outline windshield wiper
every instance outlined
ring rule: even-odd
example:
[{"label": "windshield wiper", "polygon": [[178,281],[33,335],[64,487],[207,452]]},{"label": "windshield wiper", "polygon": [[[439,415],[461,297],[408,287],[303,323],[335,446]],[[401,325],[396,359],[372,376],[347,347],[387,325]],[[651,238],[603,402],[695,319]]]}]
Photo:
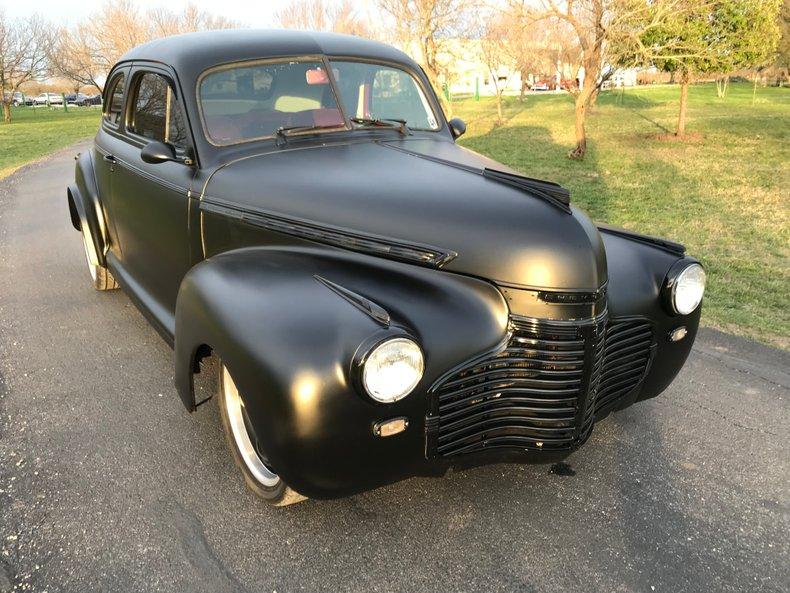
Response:
[{"label": "windshield wiper", "polygon": [[390,118],[373,118],[351,117],[350,121],[364,126],[375,127],[382,127],[392,129],[397,129],[404,135],[410,135],[411,131],[408,126],[406,120]]},{"label": "windshield wiper", "polygon": [[334,129],[342,130],[346,127],[342,124],[330,124],[328,125],[307,125],[301,126],[279,127],[275,132],[276,137],[279,138],[286,139],[293,134],[297,134],[307,132],[320,132],[321,130]]}]

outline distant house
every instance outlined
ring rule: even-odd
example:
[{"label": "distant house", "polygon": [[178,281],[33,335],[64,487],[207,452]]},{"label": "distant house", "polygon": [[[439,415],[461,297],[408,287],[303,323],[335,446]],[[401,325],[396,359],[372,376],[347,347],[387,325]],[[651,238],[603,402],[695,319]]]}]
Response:
[{"label": "distant house", "polygon": [[[524,89],[535,87],[541,90],[557,90],[566,89],[582,82],[584,78],[584,69],[572,64],[562,62],[558,59],[552,61],[548,56],[561,54],[558,47],[552,47],[550,40],[543,45],[535,47],[535,51],[542,53],[544,65],[543,71],[535,72],[520,72],[503,64],[496,68],[493,74],[483,59],[482,42],[478,39],[454,38],[443,40],[438,59],[443,71],[440,77],[440,83],[447,88],[452,95],[468,95],[493,96],[496,91],[495,78],[500,87],[504,85],[506,94],[512,95],[519,94]],[[638,69],[618,69],[606,85],[607,89],[632,86],[637,84]],[[405,48],[408,53],[420,61],[419,50],[415,48]]]}]

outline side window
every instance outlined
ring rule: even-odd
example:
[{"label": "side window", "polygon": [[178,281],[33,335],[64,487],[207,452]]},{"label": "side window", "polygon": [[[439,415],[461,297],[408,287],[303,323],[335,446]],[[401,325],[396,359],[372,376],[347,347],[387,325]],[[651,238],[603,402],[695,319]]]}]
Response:
[{"label": "side window", "polygon": [[125,78],[124,74],[119,74],[111,83],[111,89],[105,105],[104,119],[108,122],[114,125],[118,124],[122,116],[122,111],[124,92],[124,86]]},{"label": "side window", "polygon": [[178,148],[184,148],[187,143],[187,132],[183,115],[167,80],[158,74],[146,73],[139,78],[134,97],[134,104],[130,129],[134,133],[149,139],[172,143]]}]

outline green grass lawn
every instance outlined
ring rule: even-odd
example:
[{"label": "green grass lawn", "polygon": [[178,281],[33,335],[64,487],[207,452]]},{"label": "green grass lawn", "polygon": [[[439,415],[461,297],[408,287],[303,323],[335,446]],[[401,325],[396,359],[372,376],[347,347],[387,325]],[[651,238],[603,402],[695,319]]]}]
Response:
[{"label": "green grass lawn", "polygon": [[[497,126],[493,99],[455,101],[453,113],[465,119],[469,128],[461,143],[532,176],[560,182],[572,191],[572,200],[597,220],[683,242],[705,265],[709,275],[703,323],[790,349],[790,89],[760,88],[754,106],[750,84],[732,84],[727,98],[717,99],[714,85],[698,85],[691,88],[688,130],[692,137],[684,143],[664,137],[674,129],[679,88],[670,86],[636,88],[603,94],[588,122],[589,152],[584,162],[572,161],[565,157],[574,144],[572,99],[567,95],[529,95],[522,103],[516,98],[506,98],[506,124]],[[0,123],[0,178],[19,166],[95,133],[99,118],[98,110],[71,108],[67,114],[60,110],[22,108],[14,110],[14,121],[9,125]]]},{"label": "green grass lawn", "polygon": [[718,99],[713,84],[693,86],[690,91],[688,131],[693,137],[682,143],[664,136],[674,130],[677,111],[678,86],[645,87],[604,93],[588,121],[589,153],[583,162],[572,161],[565,157],[574,144],[572,99],[567,95],[529,95],[522,103],[516,98],[507,98],[505,125],[497,126],[494,99],[465,100],[454,103],[454,112],[469,124],[461,143],[534,177],[556,181],[571,189],[573,202],[585,209],[593,219],[680,241],[708,270],[708,286],[703,312],[703,323],[786,348],[790,345],[790,90],[784,88],[759,88],[754,106],[750,84],[733,84],[726,99]]},{"label": "green grass lawn", "polygon": [[62,108],[51,108],[43,107],[28,107],[12,108],[12,123],[5,124],[0,116],[0,178],[4,177],[20,166],[94,134],[98,127],[100,112],[99,108],[86,108],[70,107],[66,113]]}]

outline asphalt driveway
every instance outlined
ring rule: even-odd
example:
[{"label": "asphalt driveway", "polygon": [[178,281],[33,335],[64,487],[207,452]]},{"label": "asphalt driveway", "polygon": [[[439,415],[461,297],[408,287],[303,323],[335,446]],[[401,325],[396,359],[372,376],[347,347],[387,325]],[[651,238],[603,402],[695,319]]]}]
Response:
[{"label": "asphalt driveway", "polygon": [[569,459],[570,468],[552,472],[549,466],[491,465],[439,479],[415,479],[344,500],[308,503],[273,510],[246,493],[227,450],[214,402],[188,416],[174,392],[171,352],[122,292],[98,293],[90,287],[79,235],[69,224],[64,189],[73,172],[75,147],[28,167],[0,183],[0,593],[12,591],[160,591],[175,592],[408,591],[445,593],[455,591],[572,591],[577,592],[790,591],[790,355],[710,330],[702,331],[687,366],[669,390],[658,399],[631,408],[598,424],[589,443]]}]

